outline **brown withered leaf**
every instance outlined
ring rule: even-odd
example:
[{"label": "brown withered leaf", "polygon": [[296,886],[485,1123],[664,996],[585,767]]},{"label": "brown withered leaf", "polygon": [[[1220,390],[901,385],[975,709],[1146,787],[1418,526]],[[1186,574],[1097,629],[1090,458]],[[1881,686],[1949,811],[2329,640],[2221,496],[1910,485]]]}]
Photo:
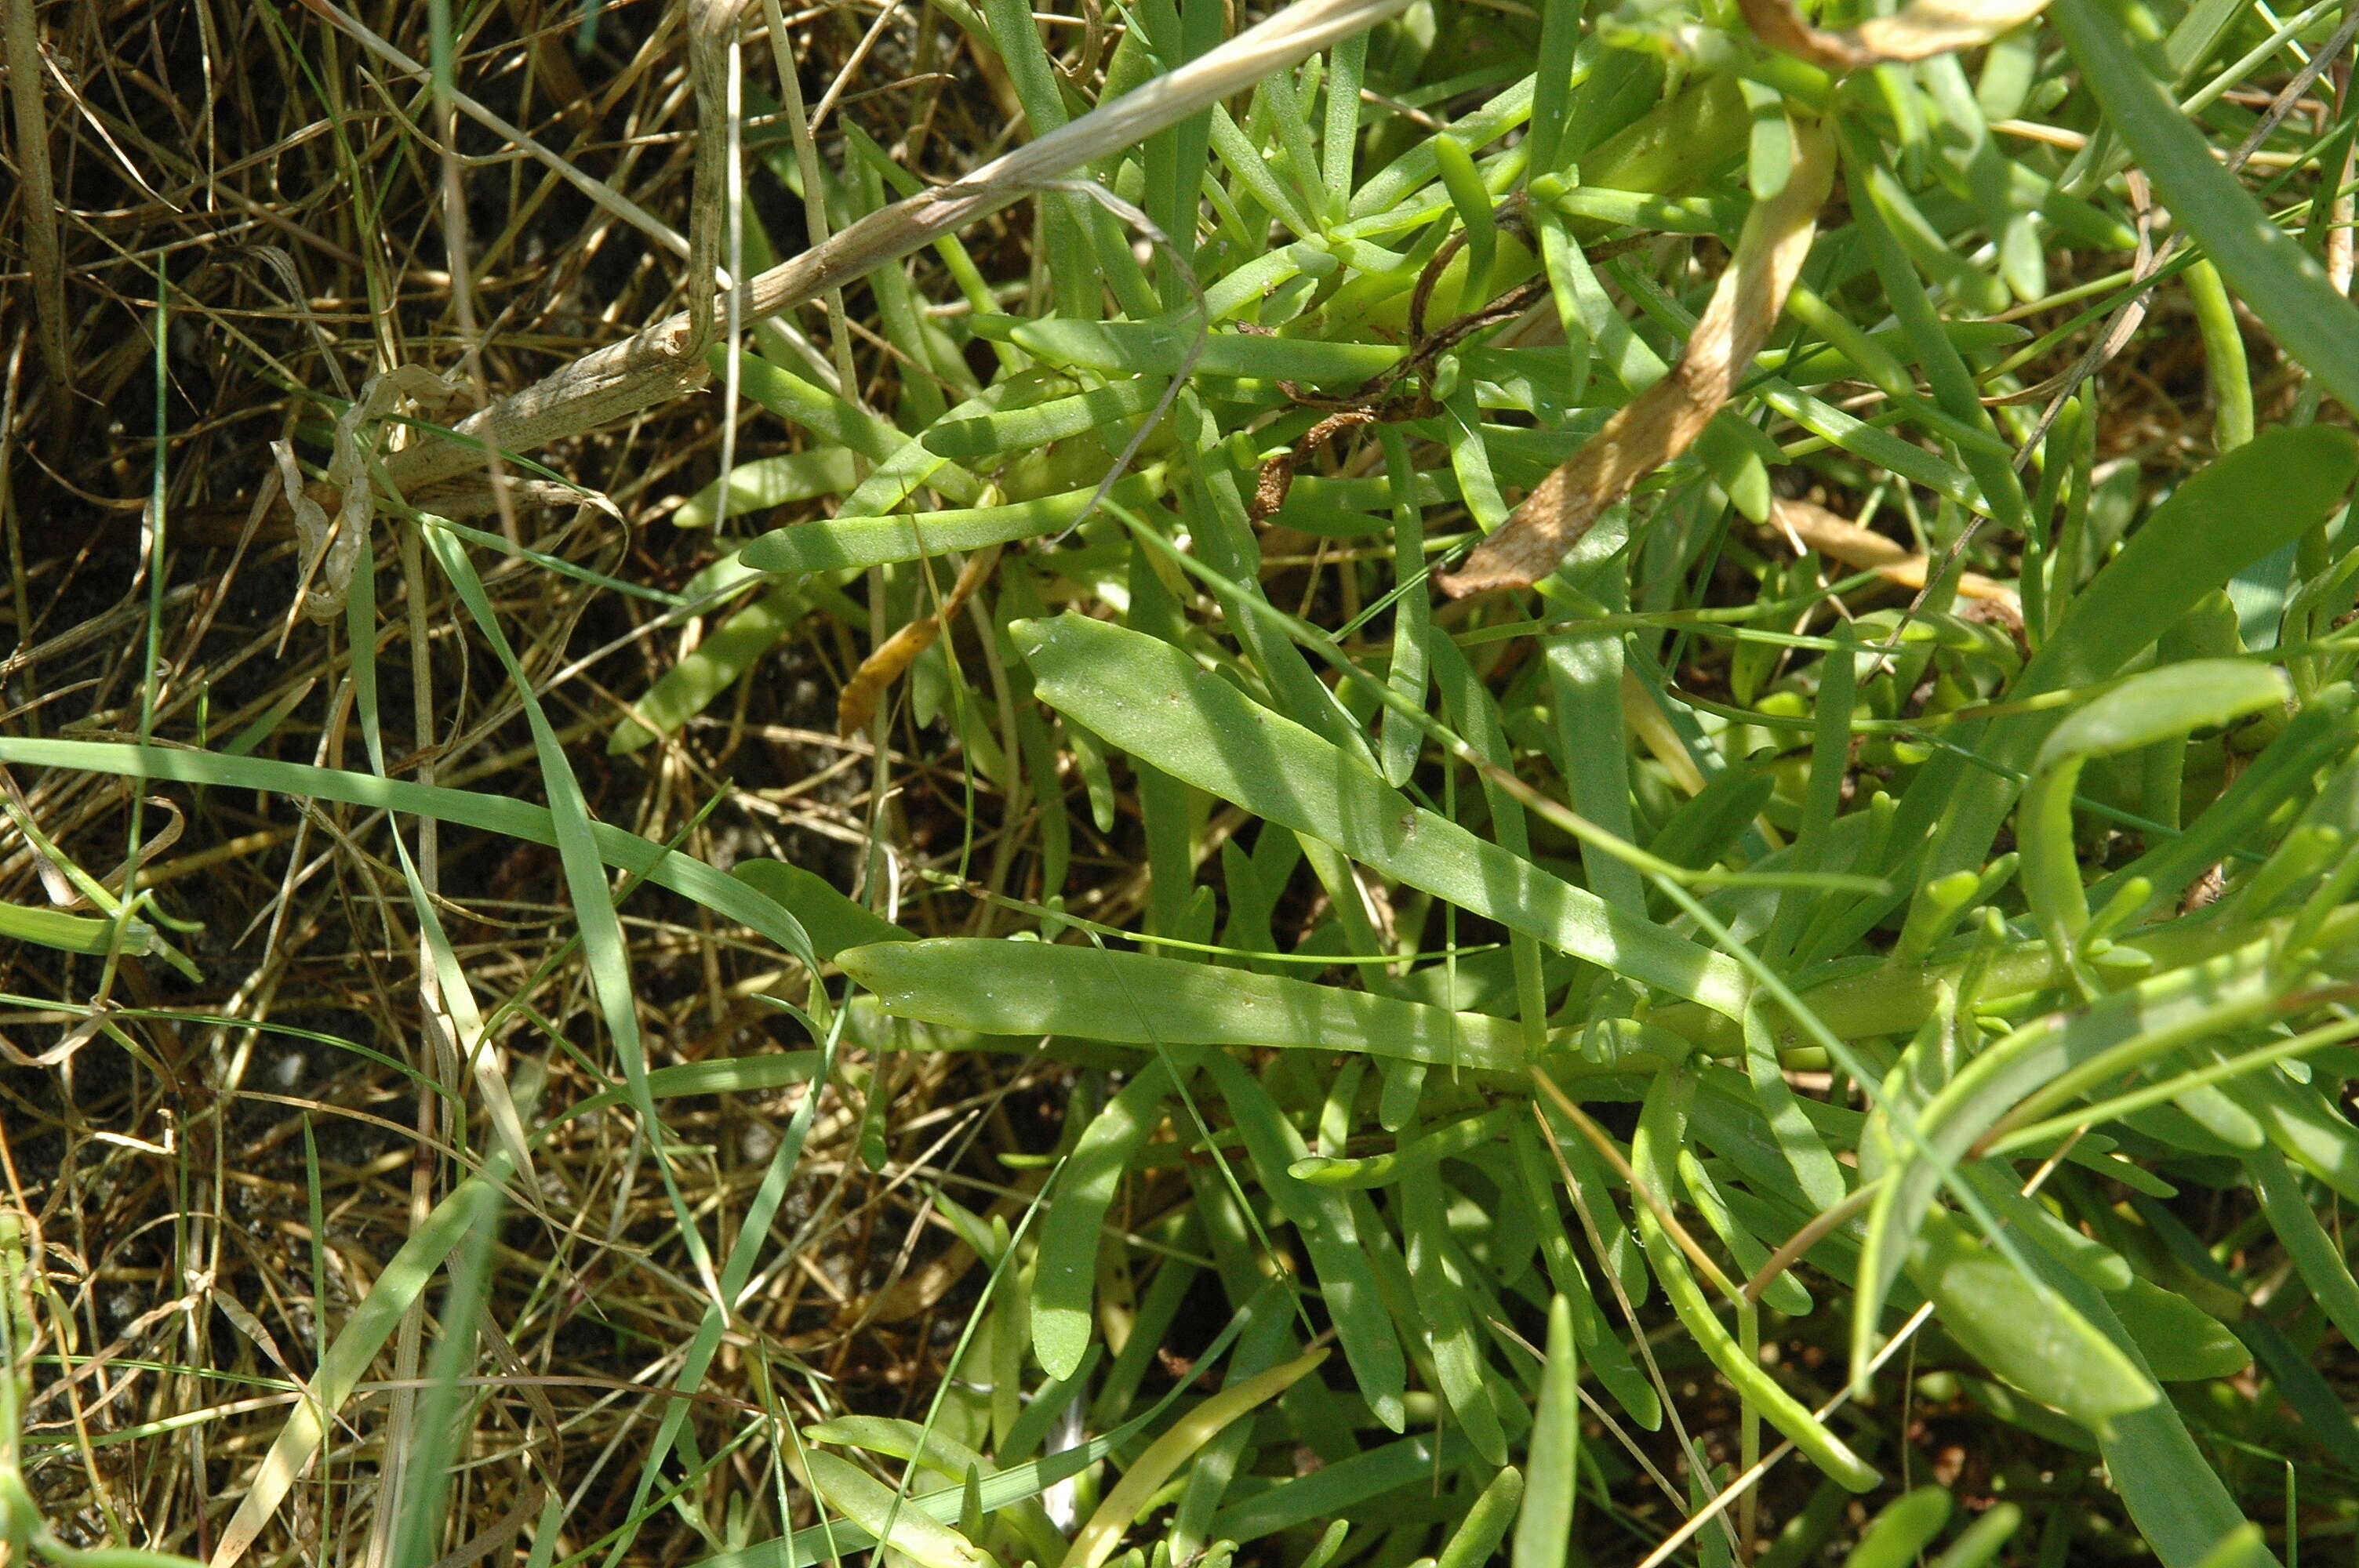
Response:
[{"label": "brown withered leaf", "polygon": [[1819,28],[1802,20],[1788,0],[1738,0],[1748,27],[1763,44],[1840,73],[1883,63],[1913,61],[1984,44],[2039,14],[2048,0],[1917,0],[1892,16],[1874,17],[1841,32]]},{"label": "brown withered leaf", "polygon": [[1792,122],[1794,156],[1788,180],[1778,195],[1756,204],[1744,227],[1734,255],[1672,370],[1614,414],[1593,438],[1530,492],[1502,526],[1474,549],[1462,570],[1438,579],[1451,598],[1498,589],[1528,587],[1547,576],[1605,510],[1653,470],[1686,450],[1726,400],[1776,320],[1813,241],[1816,216],[1832,186],[1834,160],[1832,138],[1817,122]]},{"label": "brown withered leaf", "polygon": [[848,736],[868,726],[885,692],[939,636],[943,626],[990,575],[1001,553],[1000,546],[993,546],[970,554],[950,595],[938,610],[901,628],[868,655],[838,697],[838,734]]},{"label": "brown withered leaf", "polygon": [[[1773,501],[1768,530],[1785,538],[1799,551],[1808,548],[1852,568],[1873,570],[1897,585],[1922,590],[1926,580],[1928,557],[1812,503],[1780,498]],[[2020,603],[2016,590],[1980,573],[1967,571],[1961,575],[1957,592],[1963,598],[1992,602],[2010,610],[2019,624]]]}]

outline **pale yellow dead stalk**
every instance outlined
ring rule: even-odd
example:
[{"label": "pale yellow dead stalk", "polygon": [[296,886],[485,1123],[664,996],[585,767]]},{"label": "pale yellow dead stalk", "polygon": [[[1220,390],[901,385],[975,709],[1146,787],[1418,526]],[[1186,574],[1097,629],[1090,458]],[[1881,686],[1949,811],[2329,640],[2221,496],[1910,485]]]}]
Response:
[{"label": "pale yellow dead stalk", "polygon": [[1908,62],[1983,45],[2040,14],[2048,0],[1917,0],[1894,15],[1871,18],[1853,28],[1838,32],[1816,27],[1802,20],[1788,0],[1738,0],[1746,23],[1762,43],[1834,71],[1846,72],[1886,62]]},{"label": "pale yellow dead stalk", "polygon": [[1816,122],[1793,122],[1793,162],[1785,186],[1774,198],[1756,203],[1745,224],[1735,254],[1672,370],[1619,410],[1573,456],[1539,483],[1502,525],[1473,552],[1462,570],[1439,579],[1453,598],[1495,589],[1528,587],[1548,576],[1603,512],[1657,468],[1685,451],[1728,398],[1776,320],[1813,241],[1816,216],[1831,188],[1834,163],[1832,140]]},{"label": "pale yellow dead stalk", "polygon": [[[700,356],[717,330],[721,299],[710,291],[717,274],[723,214],[735,174],[723,149],[728,116],[725,94],[729,49],[744,0],[690,0],[687,27],[691,81],[698,112],[699,139],[693,166],[688,276],[692,312],[687,353]],[[734,285],[736,262],[733,255],[731,271],[722,286]]]}]

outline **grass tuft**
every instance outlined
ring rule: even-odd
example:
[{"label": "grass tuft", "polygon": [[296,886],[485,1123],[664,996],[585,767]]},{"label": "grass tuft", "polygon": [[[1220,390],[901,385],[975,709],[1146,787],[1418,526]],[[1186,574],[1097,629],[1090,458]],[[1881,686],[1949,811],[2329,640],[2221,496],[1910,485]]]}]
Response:
[{"label": "grass tuft", "polygon": [[1327,1568],[2316,1563],[2359,1531],[2358,1295],[2340,1205],[2359,1199],[2359,638],[2352,55],[2359,16],[2199,0],[1829,6],[1488,0],[875,4],[1,5],[9,105],[0,512],[12,568],[0,702],[0,1561],[77,1567]]}]

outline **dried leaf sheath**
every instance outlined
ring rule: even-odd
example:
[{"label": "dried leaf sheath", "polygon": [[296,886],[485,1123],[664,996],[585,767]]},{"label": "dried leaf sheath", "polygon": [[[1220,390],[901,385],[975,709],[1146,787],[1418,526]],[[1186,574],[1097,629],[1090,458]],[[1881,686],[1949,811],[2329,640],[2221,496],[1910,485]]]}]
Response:
[{"label": "dried leaf sheath", "polygon": [[1440,579],[1452,598],[1496,589],[1527,587],[1546,577],[1604,510],[1653,470],[1686,450],[1725,401],[1775,321],[1813,241],[1816,215],[1831,188],[1834,158],[1832,138],[1814,122],[1797,122],[1791,174],[1779,195],[1756,205],[1746,221],[1735,254],[1673,369],[1614,415],[1593,438],[1536,487],[1502,526],[1472,553],[1463,569]]},{"label": "dried leaf sheath", "polygon": [[903,626],[870,654],[838,697],[838,734],[849,736],[868,726],[885,692],[929,646],[938,640],[943,628],[987,578],[1000,557],[1001,547],[995,546],[970,554],[949,597],[939,609]]}]

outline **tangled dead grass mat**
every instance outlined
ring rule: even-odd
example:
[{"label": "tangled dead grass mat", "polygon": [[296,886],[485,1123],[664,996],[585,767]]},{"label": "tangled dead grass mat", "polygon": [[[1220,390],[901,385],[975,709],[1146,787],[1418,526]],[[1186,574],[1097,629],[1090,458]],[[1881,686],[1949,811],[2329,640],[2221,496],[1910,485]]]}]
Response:
[{"label": "tangled dead grass mat", "polygon": [[[7,291],[0,480],[11,566],[5,721],[12,733],[108,739],[138,732],[151,587],[161,591],[154,734],[332,767],[363,765],[342,625],[301,617],[302,557],[284,508],[255,513],[279,439],[319,452],[332,397],[390,364],[466,365],[506,391],[679,308],[677,260],[472,120],[459,124],[471,331],[457,307],[428,92],[297,7],[201,3],[40,6],[60,243],[55,279],[28,280],[21,250]],[[6,944],[0,1132],[10,1203],[37,1217],[60,1319],[84,1360],[73,1380],[38,1377],[27,1430],[88,1438],[31,1467],[38,1501],[71,1541],[131,1535],[201,1558],[291,1400],[249,1385],[316,1372],[321,1314],[341,1323],[448,1181],[443,1114],[413,1078],[431,1072],[414,912],[378,813],[227,789],[137,789],[123,779],[50,772],[8,787],[60,849],[117,889],[136,816],[141,882],[183,920],[196,973]],[[821,1115],[777,1223],[793,1242],[747,1321],[863,1408],[898,1414],[928,1389],[961,1322],[962,1271],[924,1219],[918,1173],[970,1175],[985,1211],[1008,1176],[989,1156],[1051,1141],[1055,1066],[905,1056]],[[482,1456],[458,1478],[455,1539],[487,1552],[538,1488],[633,1475],[697,1310],[669,1204],[623,1121],[573,1120],[538,1155],[552,1214],[509,1225],[492,1286],[510,1397],[491,1401]],[[844,629],[797,644],[678,745],[615,760],[572,747],[594,815],[719,865],[762,855],[855,882],[870,828],[875,747],[834,734],[833,697],[860,653]],[[516,0],[473,13],[456,62],[468,92],[587,173],[681,221],[694,162],[679,8],[606,0],[586,52],[581,10]],[[390,774],[531,799],[542,789],[516,696],[443,586],[380,535],[381,709]],[[938,19],[829,5],[789,14],[803,93],[933,178],[955,179],[1009,136],[1005,80]],[[718,398],[693,397],[542,457],[604,485],[613,506],[530,510],[515,521],[534,550],[614,580],[674,591],[717,552],[659,519],[719,470]],[[590,1044],[584,982],[554,850],[429,823],[414,847],[466,972],[535,1014],[529,1027]],[[531,568],[491,575],[492,597],[564,740],[601,739],[681,647],[659,604]],[[780,955],[652,887],[624,903],[644,1025],[661,1065],[756,1054],[800,1034],[753,999],[779,982]],[[801,1089],[672,1102],[686,1198],[725,1246]],[[348,1485],[398,1387],[365,1389],[315,1484],[290,1499],[288,1546],[341,1559],[375,1518],[369,1489]],[[960,768],[920,749],[891,755],[891,835],[917,858],[955,844],[971,800]],[[723,1464],[696,1502],[715,1524],[766,1510],[770,1476]],[[803,205],[756,157],[747,195],[782,250],[804,242]],[[0,850],[0,899],[43,906],[52,869],[16,832]],[[69,319],[63,382],[43,361],[33,289],[59,279]],[[568,1552],[623,1522],[626,1484],[593,1487],[568,1527]],[[966,241],[995,275],[1022,276],[1025,231],[986,221]],[[428,8],[401,6],[370,19],[414,59],[429,56]],[[603,1087],[558,1048],[538,1093],[555,1109]],[[123,1017],[103,1034],[35,999],[92,996],[104,985]],[[144,522],[160,458],[168,550],[151,584]],[[725,1405],[751,1375],[729,1343],[703,1398]],[[668,1561],[696,1536],[658,1519],[634,1555]],[[852,318],[853,362],[880,351],[867,323]],[[881,1166],[857,1156],[864,1126],[887,1140]],[[38,225],[20,184],[9,231]],[[749,115],[749,136],[783,135],[773,116]]]}]

